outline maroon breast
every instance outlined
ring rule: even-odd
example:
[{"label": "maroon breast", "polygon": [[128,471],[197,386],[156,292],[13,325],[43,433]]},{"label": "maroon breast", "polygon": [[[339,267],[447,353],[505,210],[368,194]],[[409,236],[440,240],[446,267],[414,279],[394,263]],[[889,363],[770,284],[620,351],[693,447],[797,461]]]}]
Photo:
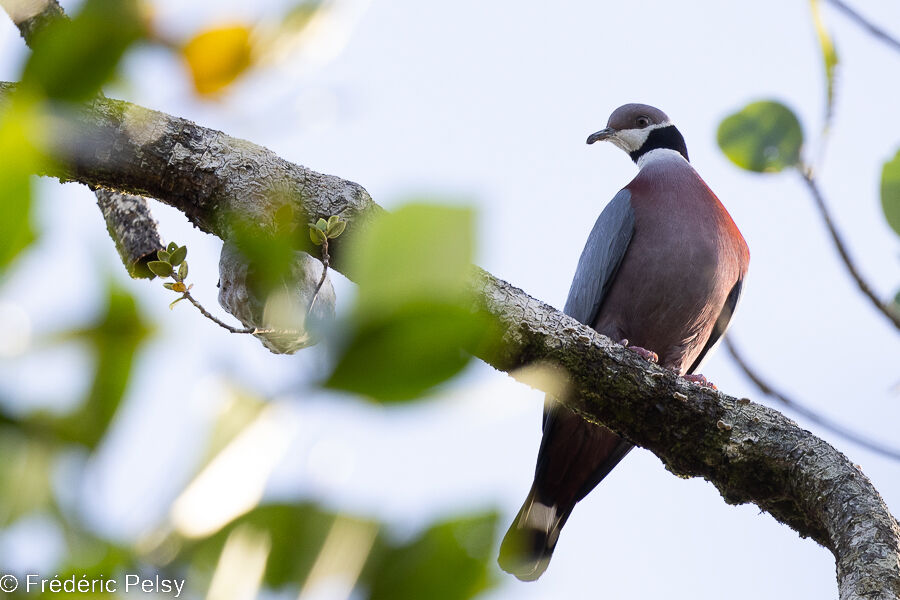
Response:
[{"label": "maroon breast", "polygon": [[657,352],[664,367],[687,370],[702,350],[731,289],[747,270],[749,254],[745,241],[722,204],[689,164],[679,156],[668,156],[645,164],[637,176],[628,186],[635,215],[635,231],[617,275],[599,311],[595,329],[617,340],[627,338],[630,343]]}]

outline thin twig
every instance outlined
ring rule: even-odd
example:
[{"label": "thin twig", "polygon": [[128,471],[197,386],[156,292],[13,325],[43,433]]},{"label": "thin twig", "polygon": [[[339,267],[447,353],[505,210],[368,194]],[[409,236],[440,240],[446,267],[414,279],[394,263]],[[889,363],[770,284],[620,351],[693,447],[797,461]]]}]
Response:
[{"label": "thin twig", "polygon": [[883,29],[874,24],[846,4],[841,0],[827,0],[834,6],[842,11],[859,25],[865,29],[872,35],[893,48],[893,49],[900,52],[900,40],[894,37]]},{"label": "thin twig", "polygon": [[323,270],[314,293],[307,310],[307,316],[311,313],[313,306],[324,283],[329,266],[329,260],[330,260],[328,248],[328,238],[324,236],[322,247],[322,256]]},{"label": "thin twig", "polygon": [[184,291],[182,297],[185,299],[189,300],[201,313],[205,317],[232,333],[245,334],[259,333],[257,329],[252,327],[246,328],[236,328],[222,321],[210,313],[191,295],[189,291]]},{"label": "thin twig", "polygon": [[800,169],[802,177],[812,195],[821,216],[831,236],[837,250],[847,269],[864,295],[870,299],[875,307],[891,321],[898,330],[900,330],[900,315],[896,314],[886,303],[882,302],[862,276],[851,258],[840,234],[835,226],[820,189],[814,177],[809,169],[805,167]]},{"label": "thin twig", "polygon": [[896,449],[879,444],[822,416],[813,410],[791,398],[773,387],[757,372],[749,365],[733,343],[730,336],[725,336],[724,345],[737,365],[762,393],[779,401],[794,412],[803,416],[808,420],[837,435],[847,440],[874,452],[895,460],[900,461],[900,449]]}]

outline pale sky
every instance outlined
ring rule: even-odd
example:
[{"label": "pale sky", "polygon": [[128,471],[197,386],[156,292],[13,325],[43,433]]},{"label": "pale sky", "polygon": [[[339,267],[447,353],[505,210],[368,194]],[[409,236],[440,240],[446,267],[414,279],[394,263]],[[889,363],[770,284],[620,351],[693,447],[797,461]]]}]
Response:
[{"label": "pale sky", "polygon": [[[263,144],[289,160],[361,183],[385,208],[421,196],[467,202],[478,209],[480,265],[544,301],[561,308],[585,238],[602,207],[637,171],[626,155],[610,145],[585,146],[585,136],[602,127],[613,109],[627,102],[650,103],[666,111],[685,136],[693,164],[730,211],[751,248],[750,274],[731,332],[751,362],[778,386],[828,416],[889,445],[900,446],[900,338],[857,291],[840,264],[799,177],[791,173],[757,176],[739,171],[718,151],[714,135],[721,119],[754,99],[779,99],[797,111],[809,141],[818,140],[824,107],[823,71],[807,2],[520,2],[343,0],[320,32],[331,47],[309,46],[243,80],[220,102],[197,101],[177,60],[161,49],[140,50],[127,58],[125,83],[107,88],[107,93]],[[375,407],[346,396],[321,392],[309,383],[325,367],[317,349],[286,358],[273,356],[253,340],[226,334],[183,305],[168,312],[169,294],[157,284],[127,282],[88,189],[41,180],[38,213],[46,236],[0,289],[0,304],[25,313],[37,334],[84,321],[95,309],[99,284],[109,274],[123,282],[159,320],[161,331],[144,355],[144,366],[181,363],[164,383],[145,369],[135,375],[122,413],[78,490],[59,485],[91,523],[107,535],[130,541],[157,524],[193,472],[210,417],[222,403],[221,378],[229,374],[288,407],[281,426],[289,441],[267,486],[268,499],[308,498],[386,520],[407,534],[435,517],[496,505],[507,527],[530,486],[540,435],[542,396],[483,365],[475,365],[435,401],[396,411]],[[648,451],[636,450],[577,508],[564,529],[548,572],[536,583],[525,584],[495,570],[503,583],[485,599],[623,598],[837,598],[832,555],[751,506],[729,507],[708,482],[675,478]],[[900,287],[900,238],[886,226],[877,197],[881,165],[900,148],[897,106],[900,57],[826,5],[822,9],[841,56],[835,125],[819,174],[826,197],[863,273],[886,299]],[[88,384],[84,359],[71,349],[0,361],[0,378],[26,408],[40,397],[57,404]],[[289,3],[275,0],[199,2],[157,1],[157,20],[175,38],[221,22],[273,18]],[[178,212],[153,204],[163,237],[187,244],[196,294],[209,308],[216,308],[218,240],[193,229]],[[896,515],[900,513],[900,465],[846,442],[786,412],[860,464]],[[703,372],[725,392],[768,403],[721,352],[706,363]],[[0,18],[0,80],[15,80],[25,49],[11,22]],[[900,24],[900,4],[857,0],[853,5],[880,24]],[[16,564],[14,536],[0,536],[0,564]],[[30,564],[41,565],[53,552],[53,534],[46,533]],[[349,306],[353,285],[337,277],[339,309]],[[74,456],[60,477],[79,468]],[[565,221],[555,242],[546,234]],[[54,382],[40,375],[51,368],[59,374]]]}]

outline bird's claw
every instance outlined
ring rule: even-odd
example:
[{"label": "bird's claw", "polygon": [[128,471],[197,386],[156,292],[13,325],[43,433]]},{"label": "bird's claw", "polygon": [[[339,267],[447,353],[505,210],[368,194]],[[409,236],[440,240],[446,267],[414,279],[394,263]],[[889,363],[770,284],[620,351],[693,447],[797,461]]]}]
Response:
[{"label": "bird's claw", "polygon": [[683,376],[686,380],[692,383],[715,390],[718,388],[711,382],[702,374],[689,374]]},{"label": "bird's claw", "polygon": [[638,346],[630,346],[628,339],[624,339],[620,341],[621,345],[625,347],[629,350],[637,354],[646,360],[652,363],[658,363],[658,355],[654,352]]}]

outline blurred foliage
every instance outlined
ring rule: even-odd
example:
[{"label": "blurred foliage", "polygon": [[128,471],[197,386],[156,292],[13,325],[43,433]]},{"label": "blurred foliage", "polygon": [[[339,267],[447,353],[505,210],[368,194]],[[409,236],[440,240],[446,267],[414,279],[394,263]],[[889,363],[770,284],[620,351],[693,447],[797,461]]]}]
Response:
[{"label": "blurred foliage", "polygon": [[307,25],[312,18],[323,5],[323,0],[302,0],[290,7],[282,20],[282,27],[287,30],[298,31]]},{"label": "blurred foliage", "polygon": [[885,163],[882,170],[880,190],[882,206],[886,220],[896,233],[900,236],[900,150],[896,155],[890,160]]},{"label": "blurred foliage", "polygon": [[242,527],[248,527],[254,530],[269,532],[271,544],[263,580],[266,585],[276,588],[289,584],[303,582],[312,567],[329,531],[338,515],[308,503],[290,505],[273,505],[261,506],[240,517],[210,537],[186,546],[186,555],[190,556],[191,567],[195,572],[209,574],[213,572],[228,538],[236,530]]},{"label": "blurred foliage", "polygon": [[237,531],[267,532],[270,541],[263,577],[264,584],[273,589],[302,583],[304,591],[323,576],[343,577],[356,587],[362,598],[399,600],[427,598],[437,600],[452,600],[470,598],[494,585],[487,568],[492,553],[498,519],[495,512],[482,513],[455,518],[435,523],[409,541],[399,541],[383,531],[383,526],[373,520],[332,512],[311,503],[263,505],[234,521],[212,536],[196,542],[185,542],[183,554],[189,560],[192,575],[209,578],[216,569],[226,545]]},{"label": "blurred foliage", "polygon": [[493,562],[493,546],[499,514],[491,512],[467,516],[434,524],[411,542],[397,546],[389,546],[372,556],[367,574],[371,577],[369,599],[374,600],[418,600],[425,597],[431,600],[452,600],[472,597],[496,585],[487,568],[487,561]]},{"label": "blurred foliage", "polygon": [[253,48],[251,44],[251,33],[249,27],[239,24],[202,30],[182,46],[181,51],[190,71],[197,94],[208,96],[218,94],[253,65]]},{"label": "blurred foliage", "polygon": [[0,526],[7,526],[23,516],[32,512],[45,510],[52,503],[52,491],[50,475],[55,448],[46,438],[21,427],[14,420],[0,427],[0,452],[4,459],[0,463],[0,489],[16,491],[4,496],[0,508]]},{"label": "blurred foliage", "polygon": [[328,387],[355,392],[385,402],[403,401],[417,398],[462,370],[471,358],[463,349],[473,350],[494,343],[497,330],[489,316],[474,310],[474,295],[468,285],[473,255],[473,214],[470,209],[433,205],[409,204],[381,217],[353,239],[348,250],[350,267],[359,285],[359,293],[351,316],[347,322],[334,369],[326,383]]},{"label": "blurred foliage", "polygon": [[33,174],[40,171],[44,158],[39,148],[39,141],[45,129],[42,117],[32,100],[24,94],[17,94],[0,114],[0,189],[2,193],[0,204],[0,274],[36,237],[31,216]]},{"label": "blurred foliage", "polygon": [[95,354],[95,365],[92,385],[86,397],[78,409],[72,414],[60,417],[44,414],[35,418],[44,425],[53,429],[61,440],[78,443],[94,449],[103,437],[123,399],[139,348],[152,332],[153,328],[140,313],[134,297],[125,290],[110,282],[108,286],[105,311],[91,326],[62,334],[60,340],[84,342]]},{"label": "blurred foliage", "polygon": [[827,130],[834,109],[835,89],[835,74],[839,59],[831,36],[825,26],[821,13],[819,0],[810,0],[812,17],[823,58],[826,82],[826,111],[825,126]]},{"label": "blurred foliage", "polygon": [[800,152],[803,142],[803,133],[798,119],[790,109],[781,103],[773,101],[757,101],[749,104],[740,111],[725,118],[718,127],[717,140],[720,148],[733,163],[744,169],[756,172],[777,172],[789,167],[794,167],[800,165]]},{"label": "blurred foliage", "polygon": [[235,217],[231,219],[231,239],[249,266],[247,282],[256,298],[266,298],[290,276],[294,259],[294,251],[305,244],[300,239],[300,223],[307,219],[295,215],[292,203],[287,200],[282,202],[271,218],[269,223],[259,223]]},{"label": "blurred foliage", "polygon": [[112,77],[122,56],[129,47],[145,35],[144,23],[137,0],[85,0],[80,10],[71,20],[59,19],[50,23],[36,35],[31,56],[26,65],[22,77],[23,85],[37,90],[50,98],[71,101],[87,100],[99,92],[102,85]]}]

